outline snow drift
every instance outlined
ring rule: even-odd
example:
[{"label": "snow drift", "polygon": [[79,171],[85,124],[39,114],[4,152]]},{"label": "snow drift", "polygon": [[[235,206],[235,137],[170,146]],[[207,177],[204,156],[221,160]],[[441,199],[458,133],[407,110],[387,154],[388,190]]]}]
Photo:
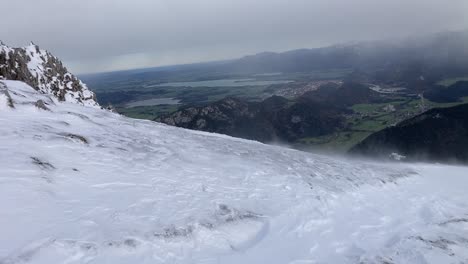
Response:
[{"label": "snow drift", "polygon": [[49,95],[41,93],[22,82],[0,80],[0,264],[31,263],[348,263],[468,263],[468,169],[464,167],[420,164],[381,164],[317,155],[220,135],[186,130],[148,121],[130,119],[108,111],[66,102],[59,102]]}]

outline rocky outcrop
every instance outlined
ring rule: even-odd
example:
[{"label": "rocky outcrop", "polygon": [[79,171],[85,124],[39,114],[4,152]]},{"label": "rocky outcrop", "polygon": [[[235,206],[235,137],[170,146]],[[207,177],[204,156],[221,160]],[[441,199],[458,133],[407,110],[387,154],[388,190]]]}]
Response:
[{"label": "rocky outcrop", "polygon": [[88,106],[99,107],[94,93],[90,91],[84,83],[80,81],[77,77],[70,73],[60,60],[47,51],[41,49],[36,45],[32,43],[29,46],[21,48],[11,48],[0,42],[0,80],[12,80],[23,81],[42,93],[53,95],[56,100],[76,103]]},{"label": "rocky outcrop", "polygon": [[294,102],[278,96],[273,96],[261,102],[250,102],[237,98],[226,98],[208,105],[199,107],[189,107],[155,119],[156,121],[179,127],[218,133],[265,142],[277,141],[292,142],[304,137],[320,136],[331,133],[344,126],[343,109],[334,107],[333,105],[320,103],[315,101],[301,100]]},{"label": "rocky outcrop", "polygon": [[265,130],[263,125],[272,128],[267,124],[261,125],[258,122],[254,127],[252,124],[256,118],[258,113],[254,105],[237,98],[226,98],[217,102],[205,106],[197,107],[190,107],[180,110],[168,115],[157,118],[154,120],[174,126],[192,129],[225,134],[249,139],[253,139],[263,141],[268,141],[271,137],[272,130]]}]

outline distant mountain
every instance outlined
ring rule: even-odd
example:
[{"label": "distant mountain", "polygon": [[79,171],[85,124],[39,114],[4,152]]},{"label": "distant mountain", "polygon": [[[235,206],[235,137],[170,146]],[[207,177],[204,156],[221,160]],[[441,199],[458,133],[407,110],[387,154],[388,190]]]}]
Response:
[{"label": "distant mountain", "polygon": [[447,108],[440,108],[432,109],[424,113],[400,123],[395,126],[384,129],[371,135],[351,149],[350,153],[361,154],[376,157],[388,156],[394,153],[405,156],[409,159],[424,160],[455,161],[468,162],[468,104],[463,104],[458,106]]},{"label": "distant mountain", "polygon": [[[458,32],[446,32],[407,39],[390,41],[386,40],[380,41],[361,42],[349,44],[343,44],[320,48],[295,50],[281,53],[264,52],[256,55],[248,56],[233,61],[227,64],[233,70],[249,72],[295,72],[341,68],[371,69],[389,67],[402,67],[417,65],[421,67],[415,70],[423,72],[438,69],[459,70],[468,68],[468,48],[468,30]],[[401,72],[400,79],[410,72]]]},{"label": "distant mountain", "polygon": [[23,81],[39,91],[46,94],[52,94],[59,101],[64,101],[82,104],[89,106],[99,107],[94,93],[87,88],[87,86],[71,73],[70,73],[60,60],[47,51],[41,49],[36,45],[32,43],[28,46],[23,48],[12,48],[0,42],[0,79]]},{"label": "distant mountain", "polygon": [[308,92],[293,101],[277,96],[270,97],[261,102],[250,102],[237,98],[228,98],[203,106],[185,108],[158,118],[154,121],[162,122],[170,125],[192,129],[220,133],[243,138],[252,139],[264,142],[277,141],[291,142],[306,137],[315,137],[329,134],[345,127],[345,119],[344,114],[349,113],[348,107],[354,104],[376,102],[380,100],[379,95],[367,86],[359,83],[347,82],[340,86],[333,83],[325,84],[315,91]]},{"label": "distant mountain", "polygon": [[353,74],[348,77],[357,81],[365,81],[399,86],[401,85],[418,92],[426,90],[433,84],[445,78],[461,76],[465,75],[468,71],[468,31],[460,31],[458,32],[446,32],[424,36],[414,37],[410,39],[361,42],[348,44],[342,44],[319,48],[294,50],[280,53],[272,52],[265,52],[236,59],[215,62],[152,68],[117,72],[83,76],[87,82],[99,88],[103,86],[111,88],[113,83],[121,81],[132,80],[165,82],[182,81],[195,81],[220,79],[269,73],[308,73],[318,71],[326,71],[342,69],[353,70]]}]

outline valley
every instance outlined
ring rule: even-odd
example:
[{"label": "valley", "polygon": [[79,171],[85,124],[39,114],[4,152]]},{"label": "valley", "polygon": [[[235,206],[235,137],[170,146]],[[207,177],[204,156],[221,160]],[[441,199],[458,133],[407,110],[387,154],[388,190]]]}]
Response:
[{"label": "valley", "polygon": [[0,0],[4,9],[0,33],[0,264],[457,264],[468,264],[468,28],[468,1],[361,1],[357,0],[271,1],[112,1],[22,1]]},{"label": "valley", "polygon": [[[85,79],[96,92],[99,102],[103,105],[110,104],[121,114],[135,118],[154,120],[182,109],[193,107],[201,107],[231,97],[239,98],[247,102],[260,102],[272,96],[280,96],[285,98],[289,101],[288,106],[292,105],[304,94],[318,90],[321,86],[334,85],[341,85],[351,72],[350,70],[332,70],[326,71],[296,74],[254,75],[239,79],[239,77],[204,81],[185,81],[155,84],[154,80],[142,81],[120,80],[115,78],[110,82],[94,79]],[[343,115],[345,119],[343,127],[331,133],[318,136],[308,136],[284,142],[295,148],[304,150],[315,149],[330,151],[345,152],[371,134],[380,130],[435,107],[448,107],[468,102],[468,97],[464,97],[458,102],[440,103],[431,101],[402,87],[393,87],[383,84],[374,84],[368,83],[368,87],[379,94],[379,99],[374,102],[352,104],[345,107],[349,111]],[[199,76],[199,80],[207,76]],[[108,88],[112,84],[112,89]]]},{"label": "valley", "polygon": [[426,99],[418,99],[402,97],[394,101],[390,101],[386,103],[362,104],[357,104],[352,106],[353,114],[347,116],[347,122],[349,125],[346,129],[332,134],[319,137],[305,138],[299,140],[294,146],[297,148],[307,150],[307,147],[313,146],[322,150],[345,152],[358,143],[373,133],[398,123],[432,108],[441,108],[450,107],[466,103],[468,103],[468,97],[463,97],[462,102],[442,103],[438,103],[430,101]]},{"label": "valley", "polygon": [[[295,50],[281,53],[266,52],[226,61],[171,66],[88,75],[80,76],[96,93],[99,104],[109,106],[127,117],[152,120],[186,128],[224,134],[269,143],[277,143],[303,150],[320,150],[344,153],[370,135],[385,128],[390,127],[433,108],[450,107],[468,102],[468,83],[466,79],[468,68],[468,55],[463,47],[468,39],[468,31],[437,34],[391,44],[381,41],[338,45],[320,48]],[[458,63],[451,63],[456,56]]]}]

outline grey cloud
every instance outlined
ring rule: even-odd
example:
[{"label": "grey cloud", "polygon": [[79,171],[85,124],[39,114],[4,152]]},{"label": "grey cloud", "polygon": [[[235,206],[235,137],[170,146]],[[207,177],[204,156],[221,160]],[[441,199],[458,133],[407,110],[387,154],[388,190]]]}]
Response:
[{"label": "grey cloud", "polygon": [[260,0],[87,0],[0,0],[0,4],[6,11],[2,13],[2,25],[0,29],[0,38],[10,45],[21,46],[32,40],[61,57],[75,70],[81,72],[100,71],[181,63],[228,58],[263,51],[279,51],[297,48],[315,47],[341,42],[388,38],[463,28],[468,27],[468,1],[464,0]]}]

